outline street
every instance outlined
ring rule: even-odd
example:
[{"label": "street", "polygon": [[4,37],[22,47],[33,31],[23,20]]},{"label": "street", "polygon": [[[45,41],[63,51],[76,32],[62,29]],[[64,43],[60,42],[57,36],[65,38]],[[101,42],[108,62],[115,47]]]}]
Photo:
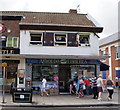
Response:
[{"label": "street", "polygon": [[116,107],[18,107],[20,108],[16,107],[10,107],[10,108],[8,107],[4,107],[0,110],[24,110],[22,109],[27,110],[120,110],[120,108]]}]

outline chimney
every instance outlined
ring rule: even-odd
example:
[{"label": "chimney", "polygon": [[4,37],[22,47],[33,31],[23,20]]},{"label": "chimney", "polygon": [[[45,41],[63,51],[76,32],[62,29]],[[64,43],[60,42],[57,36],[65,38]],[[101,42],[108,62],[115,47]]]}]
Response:
[{"label": "chimney", "polygon": [[71,9],[70,8],[69,13],[73,14],[77,14],[77,10],[75,9]]}]

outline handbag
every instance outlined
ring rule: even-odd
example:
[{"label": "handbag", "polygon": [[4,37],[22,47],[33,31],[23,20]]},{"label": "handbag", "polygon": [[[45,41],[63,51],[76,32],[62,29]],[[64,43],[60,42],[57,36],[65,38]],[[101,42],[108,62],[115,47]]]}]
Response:
[{"label": "handbag", "polygon": [[83,86],[83,90],[87,89],[86,88],[84,84]]}]

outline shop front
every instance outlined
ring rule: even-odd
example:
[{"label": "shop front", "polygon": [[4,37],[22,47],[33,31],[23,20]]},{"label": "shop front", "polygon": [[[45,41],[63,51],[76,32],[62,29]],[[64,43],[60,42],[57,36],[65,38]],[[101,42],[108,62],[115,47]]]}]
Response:
[{"label": "shop front", "polygon": [[31,85],[33,89],[33,91],[39,91],[40,87],[41,89],[42,81],[42,77],[45,76],[46,76],[47,82],[47,88],[51,95],[52,94],[56,94],[65,93],[69,92],[69,83],[68,85],[69,78],[75,79],[77,77],[82,77],[91,78],[93,73],[94,74],[97,75],[97,72],[100,65],[98,64],[98,60],[94,59],[41,59],[31,58],[27,58],[26,61],[27,68],[26,68],[28,73],[31,73]]},{"label": "shop front", "polygon": [[[11,87],[11,83],[12,85],[14,82],[14,86],[17,86],[17,74],[18,68],[19,60],[4,60],[1,62],[6,62],[7,64],[5,75],[5,90],[6,92],[10,92]],[[2,74],[3,72],[3,67],[2,69]],[[3,73],[2,76],[3,78]],[[1,84],[2,84],[2,83],[1,82]]]}]

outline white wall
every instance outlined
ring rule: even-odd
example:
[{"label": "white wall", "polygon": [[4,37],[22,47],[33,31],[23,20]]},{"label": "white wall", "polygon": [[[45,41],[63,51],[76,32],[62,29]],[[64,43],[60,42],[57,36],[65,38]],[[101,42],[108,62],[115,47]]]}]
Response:
[{"label": "white wall", "polygon": [[23,31],[25,30],[21,31],[20,32],[20,54],[31,54],[44,55],[42,54],[47,55],[99,55],[98,51],[99,49],[99,42],[97,37],[92,34],[90,36],[90,48],[88,45],[88,47],[86,46],[82,47],[84,46],[78,47],[68,47],[62,46],[64,47],[60,46],[62,47],[52,46],[33,46],[29,44],[30,40],[30,35],[29,31]]}]

